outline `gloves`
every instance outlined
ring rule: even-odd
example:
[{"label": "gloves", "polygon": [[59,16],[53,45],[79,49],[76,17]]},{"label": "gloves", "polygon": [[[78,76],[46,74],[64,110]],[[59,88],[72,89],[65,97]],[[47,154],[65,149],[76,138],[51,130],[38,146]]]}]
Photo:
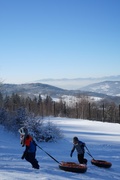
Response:
[{"label": "gloves", "polygon": [[74,150],[75,149],[72,149],[70,155],[70,157],[72,157]]},{"label": "gloves", "polygon": [[22,159],[24,159],[26,155],[27,152],[25,150],[21,158]]},{"label": "gloves", "polygon": [[23,154],[21,158],[22,159],[24,159],[25,158]]},{"label": "gloves", "polygon": [[73,153],[71,151],[70,156],[71,158]]}]

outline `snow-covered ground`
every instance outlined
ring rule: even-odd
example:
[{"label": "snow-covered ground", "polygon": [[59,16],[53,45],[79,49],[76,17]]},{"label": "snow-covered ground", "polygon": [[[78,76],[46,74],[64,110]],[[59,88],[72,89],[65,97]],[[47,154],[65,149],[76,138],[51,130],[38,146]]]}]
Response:
[{"label": "snow-covered ground", "polygon": [[72,146],[72,140],[73,136],[78,136],[80,140],[84,141],[92,155],[96,159],[108,161],[112,163],[112,167],[108,169],[100,168],[95,166],[91,164],[91,157],[85,152],[85,156],[88,160],[88,168],[86,172],[82,174],[78,173],[66,172],[59,169],[59,164],[56,162],[45,153],[38,148],[37,151],[37,156],[36,156],[38,160],[40,165],[40,169],[38,170],[33,169],[29,163],[21,159],[21,156],[24,150],[24,147],[21,147],[19,139],[19,134],[15,136],[12,134],[4,131],[3,127],[0,127],[0,180],[31,180],[35,179],[46,180],[120,180],[120,124],[106,123],[78,119],[56,118],[49,118],[50,122],[51,121],[59,126],[64,135],[63,139],[56,143],[39,143],[38,145],[60,162],[63,161],[70,161],[77,162],[76,152],[74,152],[73,157],[70,157],[70,153]]}]

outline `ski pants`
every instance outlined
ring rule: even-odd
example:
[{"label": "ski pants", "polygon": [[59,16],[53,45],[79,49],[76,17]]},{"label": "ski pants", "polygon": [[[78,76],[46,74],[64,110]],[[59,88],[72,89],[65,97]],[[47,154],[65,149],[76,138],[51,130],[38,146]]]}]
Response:
[{"label": "ski pants", "polygon": [[30,162],[31,163],[33,168],[39,169],[39,165],[38,162],[35,157],[35,153],[30,153],[28,151],[25,157],[26,161]]},{"label": "ski pants", "polygon": [[84,162],[84,154],[78,154],[78,160],[80,164],[83,164]]},{"label": "ski pants", "polygon": [[84,158],[84,154],[78,154],[78,160],[80,164],[87,164],[87,159]]}]

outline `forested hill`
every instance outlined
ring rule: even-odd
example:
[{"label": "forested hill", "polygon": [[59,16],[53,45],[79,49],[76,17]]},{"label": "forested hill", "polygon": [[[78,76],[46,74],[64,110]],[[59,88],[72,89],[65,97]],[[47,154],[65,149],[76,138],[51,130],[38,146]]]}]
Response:
[{"label": "forested hill", "polygon": [[56,87],[57,86],[52,86],[47,84],[37,83],[30,83],[28,84],[2,84],[0,90],[1,91],[3,95],[12,95],[13,93],[17,93],[17,94],[25,97],[29,97],[28,96],[32,98],[33,97],[38,97],[40,95],[46,95],[50,96],[54,98],[60,98],[64,95],[71,96],[86,96],[99,97],[108,100],[110,102],[112,101],[118,104],[119,104],[120,100],[120,97],[112,96],[101,93],[94,92],[82,90],[68,90]]}]

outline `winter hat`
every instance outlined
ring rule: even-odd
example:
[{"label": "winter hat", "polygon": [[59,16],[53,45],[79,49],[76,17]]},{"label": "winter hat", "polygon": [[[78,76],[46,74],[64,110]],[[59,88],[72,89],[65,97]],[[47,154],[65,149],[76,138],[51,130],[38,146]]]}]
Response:
[{"label": "winter hat", "polygon": [[74,141],[78,141],[78,137],[74,137],[73,140]]},{"label": "winter hat", "polygon": [[28,129],[24,127],[22,127],[17,131],[22,135],[27,136],[28,134]]}]

